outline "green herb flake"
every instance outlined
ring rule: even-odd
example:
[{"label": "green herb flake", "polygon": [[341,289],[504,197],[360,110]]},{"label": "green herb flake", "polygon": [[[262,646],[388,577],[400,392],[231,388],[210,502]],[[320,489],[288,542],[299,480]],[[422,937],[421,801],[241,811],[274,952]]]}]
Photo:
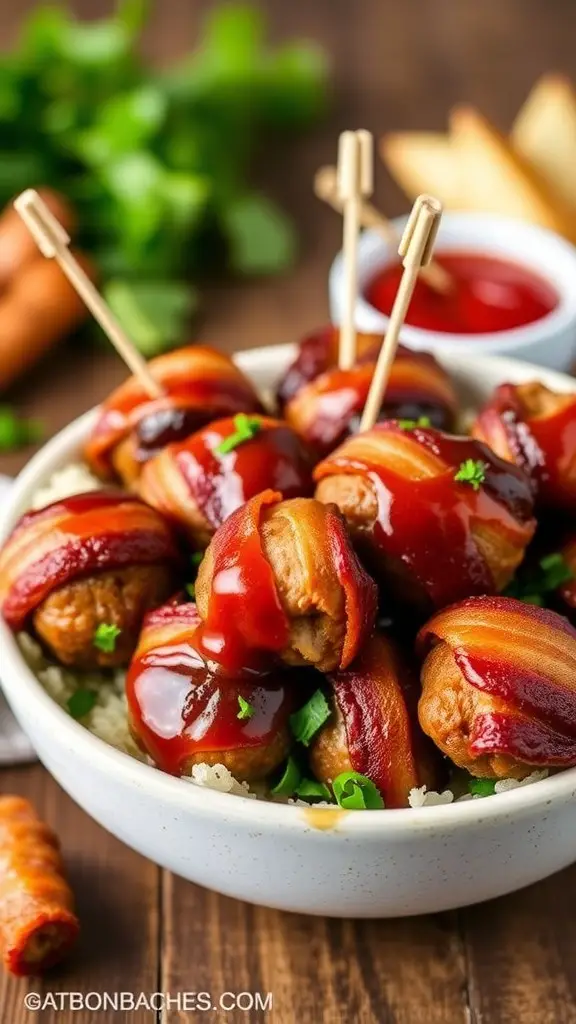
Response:
[{"label": "green herb flake", "polygon": [[318,689],[304,706],[295,713],[290,716],[290,725],[294,738],[305,746],[309,746],[311,741],[321,727],[331,717],[331,710],[322,690]]},{"label": "green herb flake", "polygon": [[204,556],[204,552],[195,552],[190,556],[190,560],[193,567],[199,567],[202,561]]},{"label": "green herb flake", "polygon": [[420,427],[424,428],[431,426],[430,418],[426,416],[420,416],[417,420],[411,419],[400,419],[396,421],[399,428],[404,431],[410,431]]},{"label": "green herb flake", "polygon": [[190,582],[185,585],[186,594],[187,593],[191,600],[195,600],[196,594],[196,588],[194,583]]},{"label": "green herb flake", "polygon": [[8,452],[41,441],[44,435],[44,426],[39,420],[21,418],[8,406],[2,405],[0,409],[0,451]]},{"label": "green herb flake", "polygon": [[312,802],[317,801],[325,801],[333,803],[332,795],[329,789],[325,784],[313,779],[307,778],[302,778],[294,790],[295,795],[304,800]]},{"label": "green herb flake", "polygon": [[302,774],[295,759],[290,755],[284,767],[282,774],[275,785],[271,788],[270,792],[275,796],[293,796],[301,782]]},{"label": "green herb flake", "polygon": [[261,422],[259,418],[249,416],[244,413],[239,413],[234,418],[234,432],[219,443],[214,450],[218,454],[226,455],[242,444],[252,439],[261,429]]},{"label": "green herb flake", "polygon": [[122,630],[114,624],[100,623],[94,633],[93,642],[94,646],[104,653],[114,653],[116,646],[116,641]]},{"label": "green herb flake", "polygon": [[469,484],[477,492],[480,488],[481,484],[485,481],[486,475],[487,464],[480,460],[466,459],[460,466],[454,476],[455,481]]},{"label": "green herb flake", "polygon": [[492,795],[495,793],[495,788],[496,780],[488,778],[473,778],[469,783],[468,790],[473,795],[484,797]]},{"label": "green herb flake", "polygon": [[574,573],[560,552],[555,552],[542,557],[537,565],[523,567],[518,574],[510,583],[504,592],[506,596],[515,598],[524,602],[538,606],[545,606],[547,597],[552,594],[560,587],[574,579]]},{"label": "green herb flake", "polygon": [[247,701],[240,695],[238,695],[238,702],[239,710],[236,717],[240,720],[249,720],[255,715],[256,708]]},{"label": "green herb flake", "polygon": [[95,705],[97,700],[97,693],[89,689],[77,689],[67,701],[67,709],[72,718],[77,720],[81,719],[88,715]]},{"label": "green herb flake", "polygon": [[560,586],[574,579],[574,574],[564,557],[559,551],[548,555],[540,559],[539,566],[543,573],[542,589],[551,590],[555,590]]},{"label": "green herb flake", "polygon": [[342,773],[334,779],[332,786],[335,798],[340,807],[347,810],[378,809],[384,808],[384,801],[378,789],[370,779],[359,773],[352,771]]}]

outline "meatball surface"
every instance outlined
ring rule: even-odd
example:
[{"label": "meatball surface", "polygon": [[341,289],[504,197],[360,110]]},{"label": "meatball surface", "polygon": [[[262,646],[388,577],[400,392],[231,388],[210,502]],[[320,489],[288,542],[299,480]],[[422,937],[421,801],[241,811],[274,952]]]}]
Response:
[{"label": "meatball surface", "polygon": [[[173,590],[173,571],[165,565],[130,566],[129,567],[79,579],[55,589],[39,606],[34,613],[33,622],[36,633],[62,664],[82,668],[119,666],[128,662],[136,646],[143,616],[148,611],[164,602]],[[115,625],[121,630],[116,639],[114,651],[101,651],[94,643],[95,632],[100,624]]]},{"label": "meatball surface", "polygon": [[257,746],[228,750],[209,752],[203,751],[198,753],[187,760],[183,775],[191,774],[192,767],[197,764],[224,765],[238,781],[251,783],[264,780],[268,776],[277,768],[288,755],[291,745],[291,737],[287,727],[282,727],[274,736],[272,740]]},{"label": "meatball surface", "polygon": [[[289,642],[282,654],[283,661],[294,666],[313,665],[321,671],[332,671],[339,666],[346,628],[346,614],[344,593],[333,573],[332,567],[326,565],[321,552],[314,544],[314,530],[308,532],[312,525],[310,518],[311,513],[320,528],[324,510],[319,502],[310,504],[307,499],[293,499],[266,510],[263,514],[261,532],[263,550],[273,572],[280,601],[289,619]],[[307,517],[301,519],[298,514],[300,503],[307,511]]]}]

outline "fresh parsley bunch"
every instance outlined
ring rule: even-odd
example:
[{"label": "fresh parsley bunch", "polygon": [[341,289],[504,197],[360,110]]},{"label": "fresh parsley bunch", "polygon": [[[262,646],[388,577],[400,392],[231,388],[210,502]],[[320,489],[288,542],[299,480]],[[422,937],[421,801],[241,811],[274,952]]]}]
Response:
[{"label": "fresh parsley bunch", "polygon": [[181,340],[185,323],[199,298],[190,281],[218,266],[239,274],[277,273],[290,265],[295,255],[295,234],[291,222],[270,199],[249,187],[250,164],[263,132],[300,129],[312,123],[325,108],[326,70],[322,54],[310,43],[290,42],[272,50],[265,45],[263,13],[247,5],[227,4],[212,11],[192,52],[170,70],[154,71],[141,59],[136,45],[149,13],[147,0],[120,0],[112,18],[86,23],[76,21],[63,6],[40,5],[26,22],[16,49],[0,59],[0,204],[28,186],[50,185],[66,194],[77,207],[81,232],[78,242],[92,253],[104,276],[106,296],[145,356],[152,356]]}]

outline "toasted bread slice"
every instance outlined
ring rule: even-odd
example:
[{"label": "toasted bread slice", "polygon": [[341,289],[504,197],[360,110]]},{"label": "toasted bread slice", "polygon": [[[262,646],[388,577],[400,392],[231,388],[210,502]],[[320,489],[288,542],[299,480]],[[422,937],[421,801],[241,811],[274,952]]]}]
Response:
[{"label": "toasted bread slice", "polygon": [[451,113],[450,124],[455,155],[464,176],[469,209],[521,218],[541,225],[564,235],[572,240],[576,240],[576,219],[571,208],[557,196],[535,168],[514,150],[510,142],[482,115],[473,107],[458,107]]},{"label": "toasted bread slice", "polygon": [[513,126],[511,141],[518,154],[529,162],[557,194],[560,199],[576,211],[576,90],[564,75],[550,74],[542,77],[532,89]]},{"label": "toasted bread slice", "polygon": [[461,209],[466,207],[466,201],[460,190],[460,178],[449,136],[445,134],[428,132],[400,132],[386,134],[380,141],[380,153],[391,174],[408,197],[412,200],[422,192],[428,192],[439,198],[447,208]]}]

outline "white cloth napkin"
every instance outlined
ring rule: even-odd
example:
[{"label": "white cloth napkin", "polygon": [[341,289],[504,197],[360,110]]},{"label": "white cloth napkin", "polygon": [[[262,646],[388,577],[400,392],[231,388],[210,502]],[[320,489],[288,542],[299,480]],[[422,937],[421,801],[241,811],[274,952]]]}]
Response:
[{"label": "white cloth napkin", "polygon": [[[11,712],[1,692],[1,677],[0,680],[0,767],[28,762],[36,759],[36,755],[30,742]],[[0,504],[6,497],[12,482],[10,478],[0,475]],[[0,671],[1,669],[1,652],[0,654]]]}]

